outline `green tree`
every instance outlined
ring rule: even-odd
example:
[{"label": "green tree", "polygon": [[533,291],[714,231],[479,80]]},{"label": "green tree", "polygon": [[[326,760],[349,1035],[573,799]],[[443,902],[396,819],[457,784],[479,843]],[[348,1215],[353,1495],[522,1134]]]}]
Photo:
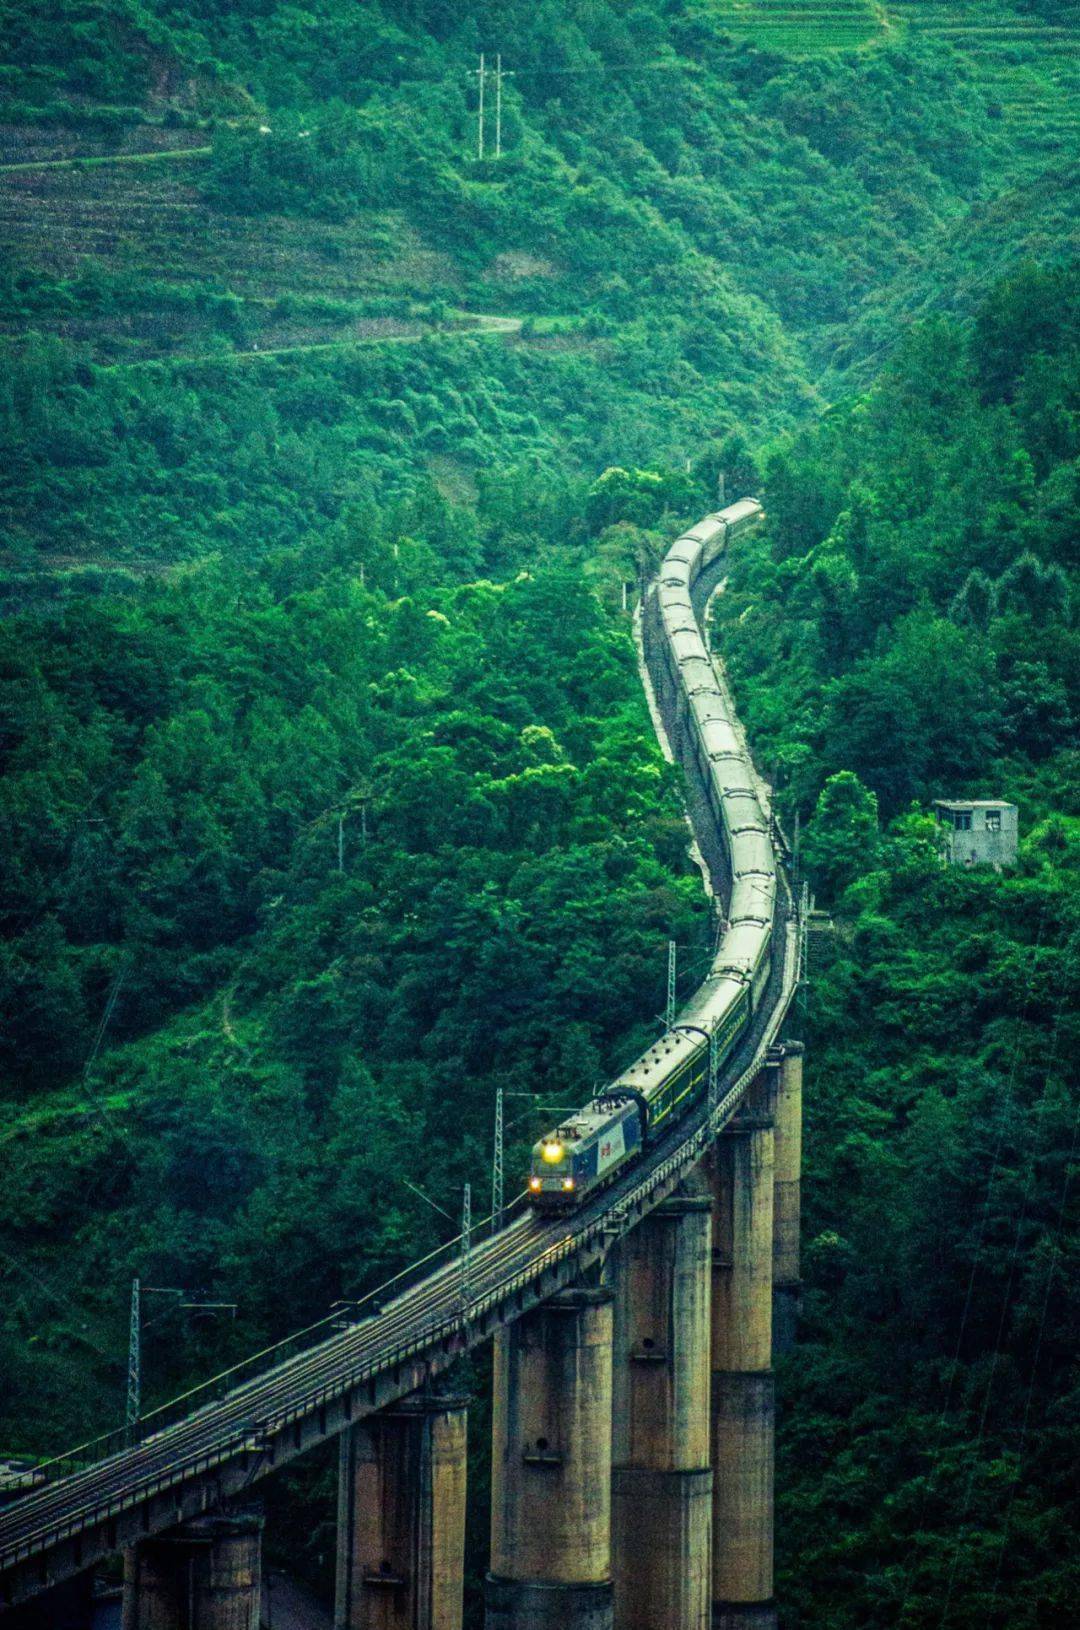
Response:
[{"label": "green tree", "polygon": [[803,840],[803,855],[816,886],[827,901],[835,902],[856,878],[874,869],[880,852],[877,798],[851,771],[841,771],[829,778],[822,789],[812,818],[806,828]]}]

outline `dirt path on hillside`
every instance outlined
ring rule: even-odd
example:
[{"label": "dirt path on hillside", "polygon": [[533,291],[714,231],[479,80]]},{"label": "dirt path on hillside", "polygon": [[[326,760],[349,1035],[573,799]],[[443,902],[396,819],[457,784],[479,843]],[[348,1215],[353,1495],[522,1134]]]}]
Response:
[{"label": "dirt path on hillside", "polygon": [[256,362],[294,355],[338,351],[379,344],[407,344],[433,337],[471,337],[507,336],[519,334],[525,320],[521,317],[477,313],[474,322],[453,327],[424,326],[404,329],[398,333],[352,336],[346,339],[261,348],[257,346],[246,350],[182,356],[169,355],[101,366],[101,372],[124,372],[164,364],[180,366],[209,366],[242,362]]},{"label": "dirt path on hillside", "polygon": [[86,168],[117,164],[143,164],[206,157],[212,152],[211,146],[192,146],[188,148],[155,150],[135,153],[121,153],[86,156],[74,156],[55,159],[34,160],[0,164],[0,174],[56,169]]}]

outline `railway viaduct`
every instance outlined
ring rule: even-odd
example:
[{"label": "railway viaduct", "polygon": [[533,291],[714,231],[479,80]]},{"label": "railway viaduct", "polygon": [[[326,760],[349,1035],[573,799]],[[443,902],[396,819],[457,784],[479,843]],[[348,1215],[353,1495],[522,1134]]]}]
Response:
[{"label": "railway viaduct", "polygon": [[[803,1047],[782,1034],[800,972],[800,924],[785,886],[775,927],[771,978],[754,1024],[714,1092],[614,1183],[570,1217],[548,1222],[518,1205],[415,1266],[389,1287],[141,1420],[135,1433],[104,1438],[42,1468],[40,1483],[0,1513],[0,1621],[11,1627],[68,1623],[52,1606],[109,1554],[125,1555],[123,1630],[259,1630],[260,1526],[250,1495],[258,1481],[330,1437],[339,1443],[336,1630],[461,1630],[468,1400],[451,1390],[453,1364],[478,1344],[494,1342],[491,1555],[485,1590],[485,1630],[771,1630],[776,1624],[773,1590],[774,1355],[793,1341],[799,1286],[799,1197]],[[653,652],[655,600],[644,597],[644,644],[669,742],[690,768],[680,694],[667,694]],[[690,811],[700,847],[723,888],[717,837],[691,781]],[[710,585],[703,577],[694,600],[699,614]]]}]

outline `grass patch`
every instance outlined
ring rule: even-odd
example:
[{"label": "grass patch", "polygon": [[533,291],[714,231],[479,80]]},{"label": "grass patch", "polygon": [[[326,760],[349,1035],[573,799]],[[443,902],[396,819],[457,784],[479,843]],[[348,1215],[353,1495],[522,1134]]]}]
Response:
[{"label": "grass patch", "polygon": [[714,12],[733,33],[747,36],[757,44],[790,54],[807,55],[856,49],[882,38],[888,25],[884,11],[870,0],[719,0]]}]

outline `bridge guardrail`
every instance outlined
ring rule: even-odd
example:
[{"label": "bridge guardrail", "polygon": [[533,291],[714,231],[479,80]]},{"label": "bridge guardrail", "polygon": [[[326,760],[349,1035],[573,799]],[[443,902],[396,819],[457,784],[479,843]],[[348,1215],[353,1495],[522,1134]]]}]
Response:
[{"label": "bridge guardrail", "polygon": [[[34,1476],[47,1484],[99,1463],[142,1442],[256,1378],[265,1379],[274,1366],[286,1363],[330,1338],[347,1310],[350,1323],[356,1323],[405,1293],[411,1286],[460,1257],[462,1238],[460,1234],[408,1265],[393,1277],[357,1299],[342,1302],[317,1321],[260,1350],[140,1416],[134,1426],[120,1425],[33,1466]],[[474,1250],[496,1235],[493,1214],[473,1225],[469,1236]],[[504,1227],[523,1211],[527,1197],[524,1191],[504,1208]]]},{"label": "bridge guardrail", "polygon": [[[525,1265],[495,1276],[474,1297],[465,1292],[461,1305],[426,1322],[421,1315],[408,1335],[372,1354],[340,1352],[340,1363],[330,1357],[322,1375],[298,1376],[298,1390],[272,1412],[259,1416],[257,1403],[250,1420],[223,1422],[221,1436],[179,1455],[169,1476],[148,1469],[142,1482],[136,1472],[124,1496],[143,1495],[185,1477],[249,1450],[258,1454],[259,1439],[319,1407],[326,1400],[431,1348],[445,1338],[461,1335],[518,1290],[535,1284],[547,1269],[589,1249],[599,1236],[625,1233],[648,1198],[696,1162],[741,1101],[779,1030],[801,975],[800,914],[789,899],[786,913],[778,902],[775,947],[783,957],[776,998],[748,1062],[718,1103],[689,1128],[675,1149],[599,1213],[558,1240]],[[132,1428],[117,1427],[35,1467],[45,1485],[77,1471],[85,1471],[124,1450],[134,1448],[230,1394],[235,1398],[250,1381],[266,1382],[277,1371],[325,1342],[340,1325],[345,1308],[350,1327],[403,1297],[413,1286],[462,1260],[463,1237],[458,1234],[362,1297],[337,1306],[319,1320],[248,1357],[147,1413]],[[115,1494],[105,1508],[100,1493],[53,1531],[60,1535],[77,1530],[90,1516],[109,1515],[115,1508]],[[489,1216],[469,1231],[470,1246],[479,1250],[506,1229]],[[523,1192],[504,1210],[504,1222],[520,1214],[529,1197]]]}]

